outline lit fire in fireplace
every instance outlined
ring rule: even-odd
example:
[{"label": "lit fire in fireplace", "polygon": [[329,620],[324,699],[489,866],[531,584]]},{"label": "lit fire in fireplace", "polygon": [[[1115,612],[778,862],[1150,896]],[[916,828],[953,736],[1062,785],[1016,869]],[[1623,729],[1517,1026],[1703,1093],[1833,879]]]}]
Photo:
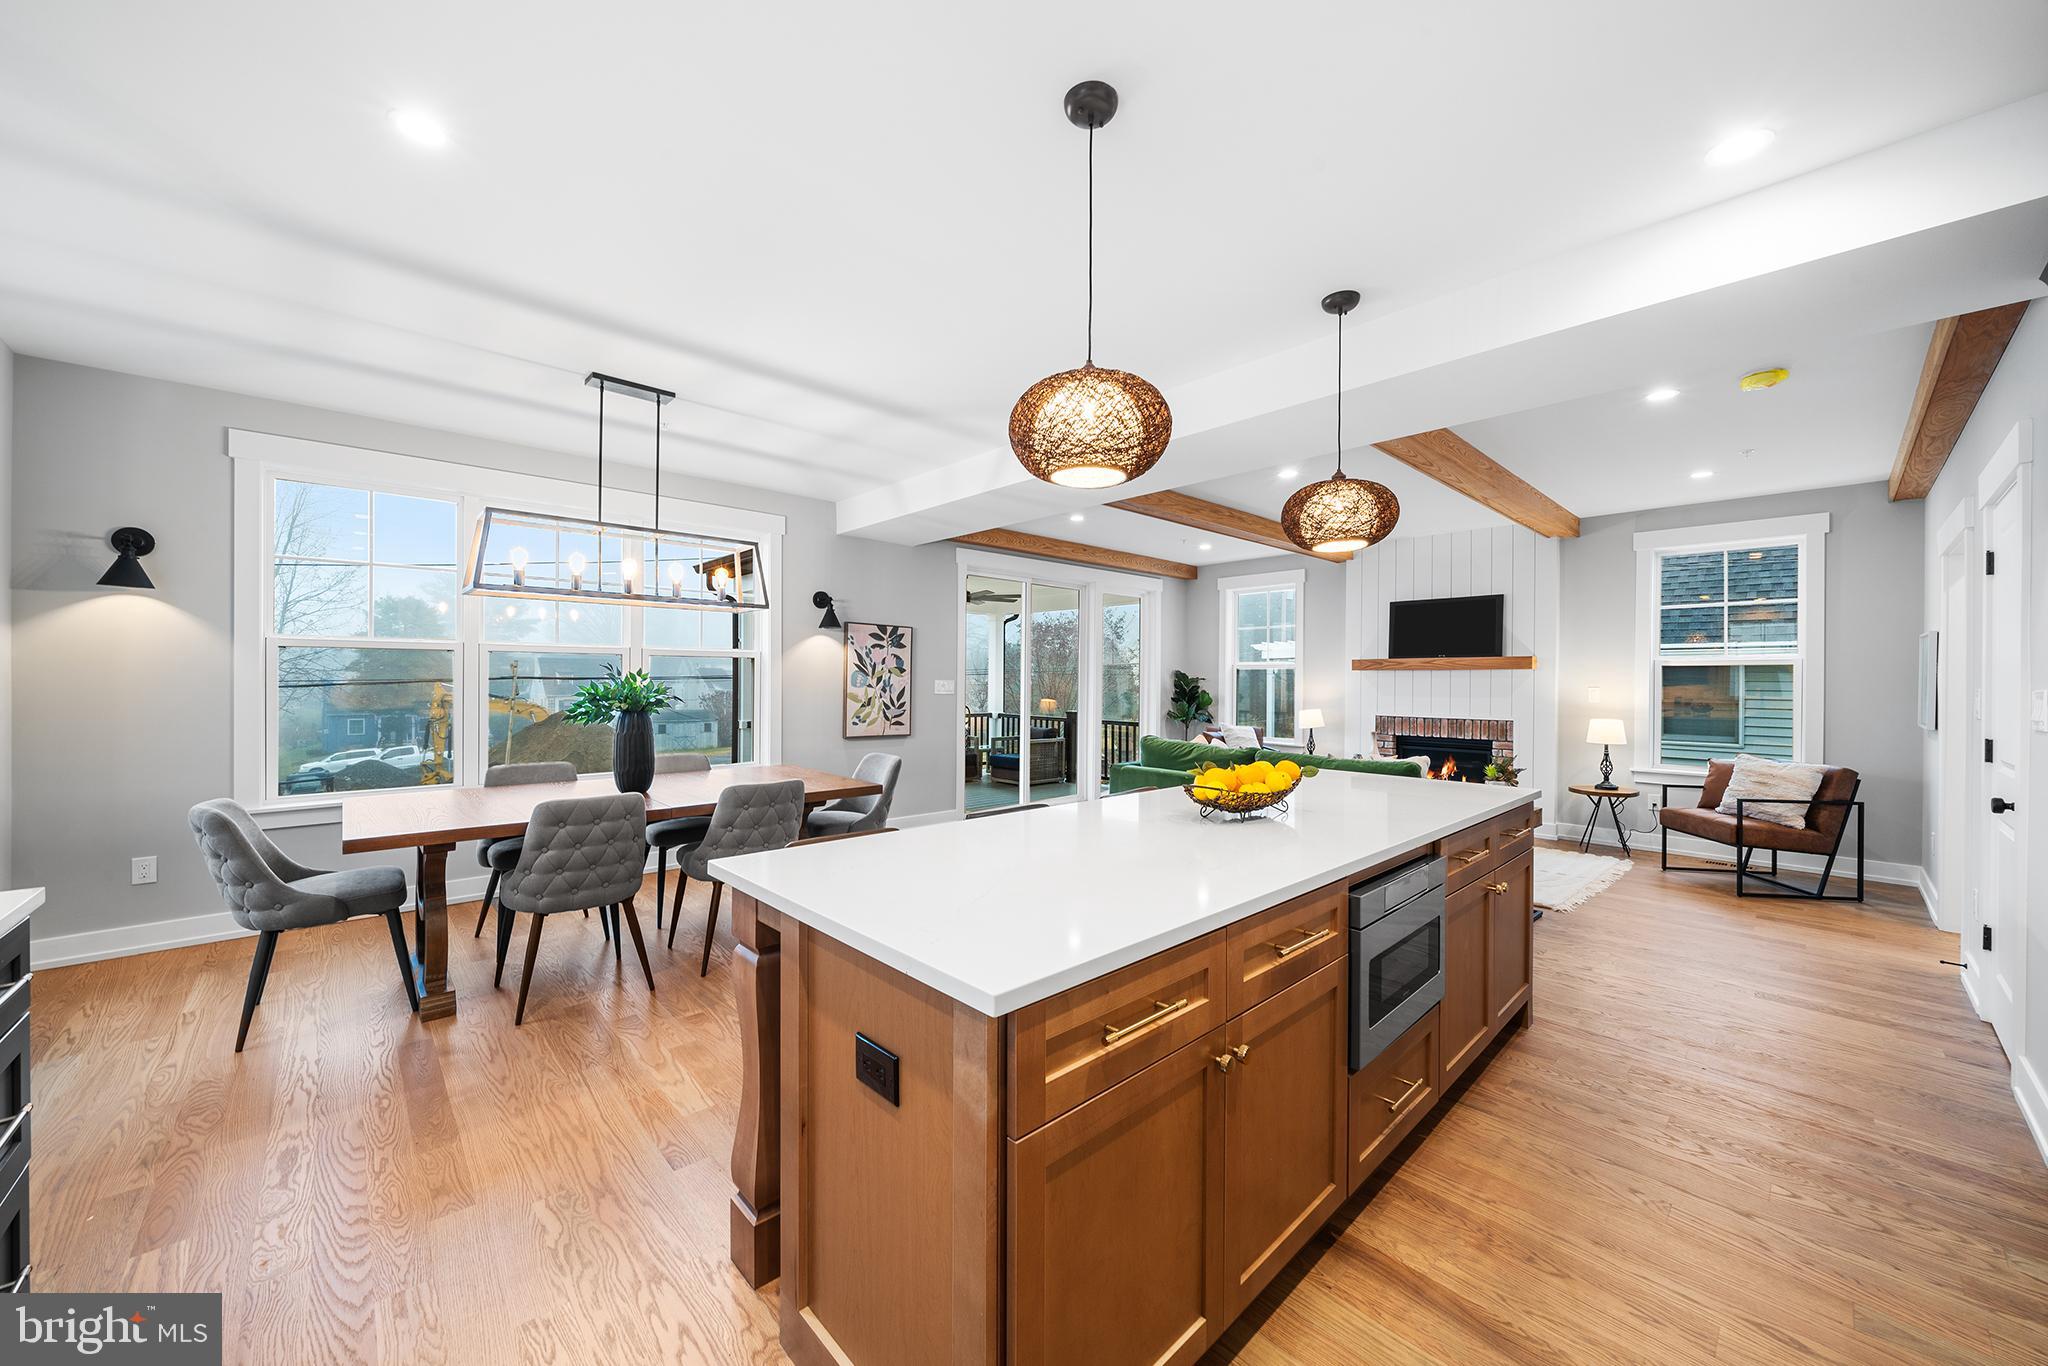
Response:
[{"label": "lit fire in fireplace", "polygon": [[1428,776],[1433,779],[1446,780],[1455,780],[1459,771],[1455,758],[1447,757],[1442,765],[1430,772]]}]

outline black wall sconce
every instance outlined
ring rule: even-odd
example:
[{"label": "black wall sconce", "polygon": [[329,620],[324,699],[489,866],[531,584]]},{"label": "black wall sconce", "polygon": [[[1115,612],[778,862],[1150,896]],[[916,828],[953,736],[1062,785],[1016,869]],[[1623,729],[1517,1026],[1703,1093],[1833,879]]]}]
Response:
[{"label": "black wall sconce", "polygon": [[152,590],[156,587],[140,563],[140,558],[153,552],[156,543],[152,534],[138,527],[124,527],[113,531],[109,542],[117,552],[117,559],[97,581],[100,586]]},{"label": "black wall sconce", "polygon": [[822,609],[823,616],[819,624],[819,630],[841,630],[842,624],[837,614],[832,596],[822,590],[814,592],[812,600],[813,606]]}]

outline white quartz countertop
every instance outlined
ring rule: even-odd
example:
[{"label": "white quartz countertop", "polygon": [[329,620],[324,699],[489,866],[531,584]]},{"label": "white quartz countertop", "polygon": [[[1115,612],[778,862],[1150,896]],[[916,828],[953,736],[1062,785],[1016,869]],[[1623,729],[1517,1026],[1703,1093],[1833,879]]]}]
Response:
[{"label": "white quartz countertop", "polygon": [[45,892],[42,887],[11,890],[0,890],[0,936],[10,932],[44,903]]},{"label": "white quartz countertop", "polygon": [[1161,790],[717,860],[709,871],[725,883],[986,1015],[1000,1016],[1539,798],[1535,790],[1324,770],[1294,793],[1287,814],[1239,822],[1205,819],[1181,790]]}]

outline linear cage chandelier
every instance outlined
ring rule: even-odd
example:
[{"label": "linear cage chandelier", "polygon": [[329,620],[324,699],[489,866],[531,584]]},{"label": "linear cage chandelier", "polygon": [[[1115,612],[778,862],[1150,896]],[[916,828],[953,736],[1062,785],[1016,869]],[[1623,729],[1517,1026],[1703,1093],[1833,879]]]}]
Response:
[{"label": "linear cage chandelier", "polygon": [[592,602],[730,612],[764,609],[769,605],[758,543],[719,535],[607,520],[604,513],[604,440],[606,395],[613,393],[655,403],[655,519],[658,523],[661,473],[660,407],[673,400],[673,392],[592,372],[585,383],[599,390],[597,517],[488,506],[479,519],[472,544],[465,594],[549,601]]}]

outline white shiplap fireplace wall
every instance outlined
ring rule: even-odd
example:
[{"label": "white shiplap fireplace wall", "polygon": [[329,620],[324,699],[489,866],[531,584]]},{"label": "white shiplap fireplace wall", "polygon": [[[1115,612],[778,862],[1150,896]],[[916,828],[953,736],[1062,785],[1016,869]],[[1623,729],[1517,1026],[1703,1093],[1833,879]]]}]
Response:
[{"label": "white shiplap fireplace wall", "polygon": [[[1351,671],[1347,696],[1353,745],[1369,753],[1373,717],[1391,715],[1512,721],[1523,787],[1541,790],[1557,770],[1558,542],[1517,526],[1394,537],[1352,558],[1347,575],[1347,648],[1351,657],[1385,657],[1389,603],[1400,600],[1501,593],[1505,599],[1505,655],[1535,655],[1536,670]],[[1546,820],[1558,807],[1556,800],[1544,801]]]}]

